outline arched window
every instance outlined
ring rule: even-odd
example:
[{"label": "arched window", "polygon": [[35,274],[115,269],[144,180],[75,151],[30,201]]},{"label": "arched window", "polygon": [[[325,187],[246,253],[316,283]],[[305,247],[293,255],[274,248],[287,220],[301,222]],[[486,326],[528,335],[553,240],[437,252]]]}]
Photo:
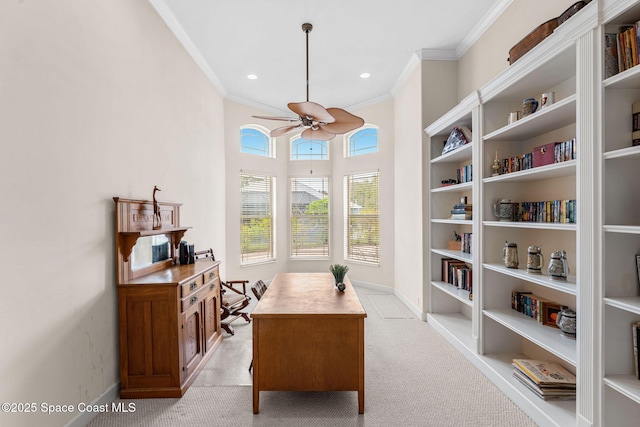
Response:
[{"label": "arched window", "polygon": [[247,125],[240,128],[240,151],[244,153],[254,154],[255,155],[274,158],[275,154],[273,139],[271,138],[267,129],[256,125]]},{"label": "arched window", "polygon": [[351,157],[371,153],[378,152],[378,127],[371,125],[365,125],[364,127],[350,134],[346,134],[345,157]]},{"label": "arched window", "polygon": [[290,160],[328,160],[328,153],[327,148],[328,146],[327,141],[313,140],[308,140],[301,138],[299,135],[291,139],[291,153]]}]

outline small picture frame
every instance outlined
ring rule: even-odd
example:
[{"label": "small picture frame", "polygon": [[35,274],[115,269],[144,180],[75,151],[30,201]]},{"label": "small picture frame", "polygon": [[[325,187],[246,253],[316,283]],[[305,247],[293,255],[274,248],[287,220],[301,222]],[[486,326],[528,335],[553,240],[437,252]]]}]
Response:
[{"label": "small picture frame", "polygon": [[562,306],[552,303],[543,303],[543,314],[542,321],[543,325],[558,328],[556,321],[559,312],[562,310]]}]

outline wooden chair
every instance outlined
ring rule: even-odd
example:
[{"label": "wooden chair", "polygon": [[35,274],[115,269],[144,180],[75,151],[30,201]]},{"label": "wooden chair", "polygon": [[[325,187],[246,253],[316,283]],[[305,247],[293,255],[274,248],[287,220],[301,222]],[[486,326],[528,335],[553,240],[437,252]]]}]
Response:
[{"label": "wooden chair", "polygon": [[258,301],[260,300],[264,293],[267,289],[267,285],[261,280],[257,280],[251,287],[251,289]]},{"label": "wooden chair", "polygon": [[245,319],[249,323],[251,320],[246,312],[241,311],[249,305],[251,297],[246,294],[246,286],[249,280],[231,280],[233,281],[221,282],[221,311],[221,326],[226,332],[232,335],[235,333],[231,325],[231,323],[241,317]]},{"label": "wooden chair", "polygon": [[[268,286],[261,280],[257,280],[251,287],[251,289],[258,301],[260,300],[266,291]],[[252,369],[253,363],[253,359],[250,364],[249,371],[253,370]]]}]

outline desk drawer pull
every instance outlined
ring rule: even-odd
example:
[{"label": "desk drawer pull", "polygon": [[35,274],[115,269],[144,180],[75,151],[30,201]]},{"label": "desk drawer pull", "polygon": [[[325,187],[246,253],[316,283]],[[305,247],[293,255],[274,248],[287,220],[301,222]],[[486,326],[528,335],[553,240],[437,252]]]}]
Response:
[{"label": "desk drawer pull", "polygon": [[211,279],[215,277],[215,272],[209,272],[209,279]]},{"label": "desk drawer pull", "polygon": [[198,285],[196,281],[195,281],[190,284],[190,290],[192,291],[197,288]]},{"label": "desk drawer pull", "polygon": [[198,297],[196,296],[192,296],[190,299],[190,305],[194,305],[198,301]]},{"label": "desk drawer pull", "polygon": [[213,283],[210,285],[210,289],[211,291],[214,290],[215,286],[215,283]]}]

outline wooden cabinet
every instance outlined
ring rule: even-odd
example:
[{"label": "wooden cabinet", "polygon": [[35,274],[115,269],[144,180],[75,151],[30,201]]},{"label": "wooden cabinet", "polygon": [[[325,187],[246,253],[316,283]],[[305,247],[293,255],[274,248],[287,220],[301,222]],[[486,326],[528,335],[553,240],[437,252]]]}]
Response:
[{"label": "wooden cabinet", "polygon": [[[210,257],[199,260],[192,264],[177,265],[176,247],[185,229],[170,221],[165,228],[150,231],[144,223],[149,217],[143,213],[151,202],[115,198],[117,223],[116,246],[118,264],[118,304],[121,398],[181,397],[223,339],[220,324],[220,291],[219,262]],[[141,236],[168,235],[171,247],[167,258],[141,267],[136,270],[132,269],[131,253],[136,244],[129,239],[135,234]],[[172,217],[179,218],[177,205],[171,203]],[[131,222],[137,220],[138,231],[130,231],[131,225],[123,216]],[[131,210],[133,204],[137,209]]]}]

